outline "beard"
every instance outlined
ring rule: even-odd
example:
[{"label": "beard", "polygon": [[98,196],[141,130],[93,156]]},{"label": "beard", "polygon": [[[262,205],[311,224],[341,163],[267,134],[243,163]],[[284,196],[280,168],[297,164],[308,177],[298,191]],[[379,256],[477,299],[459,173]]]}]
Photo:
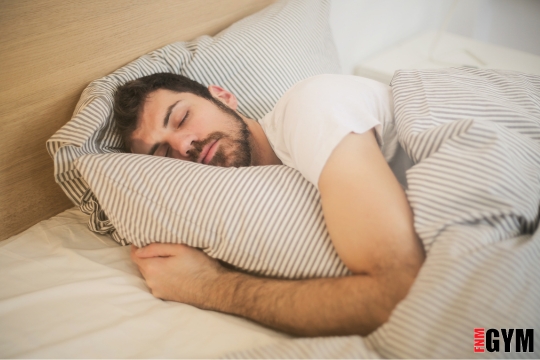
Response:
[{"label": "beard", "polygon": [[192,147],[189,151],[189,161],[197,162],[205,146],[215,141],[219,140],[218,148],[208,165],[224,167],[241,167],[250,166],[252,162],[252,155],[250,139],[251,134],[245,121],[233,110],[217,100],[214,103],[227,115],[231,125],[231,130],[229,133],[219,132],[213,132],[205,139],[201,141],[193,141]]}]

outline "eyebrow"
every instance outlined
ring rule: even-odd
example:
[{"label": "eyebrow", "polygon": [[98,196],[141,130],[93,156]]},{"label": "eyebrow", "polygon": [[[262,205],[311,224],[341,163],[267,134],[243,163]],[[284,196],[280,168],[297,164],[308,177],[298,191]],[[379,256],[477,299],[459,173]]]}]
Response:
[{"label": "eyebrow", "polygon": [[[179,100],[169,106],[166,114],[164,118],[163,126],[165,129],[168,125],[169,119],[173,109],[181,100]],[[151,148],[148,153],[148,155],[153,155],[158,148],[161,144],[162,143],[155,143]]]}]

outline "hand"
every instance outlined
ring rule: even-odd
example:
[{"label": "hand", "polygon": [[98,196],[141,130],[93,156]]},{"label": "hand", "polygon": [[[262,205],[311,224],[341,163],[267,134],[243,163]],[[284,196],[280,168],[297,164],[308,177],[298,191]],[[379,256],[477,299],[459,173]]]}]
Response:
[{"label": "hand", "polygon": [[138,248],[132,245],[131,258],[137,265],[153,295],[164,300],[171,300],[189,304],[202,308],[211,309],[209,302],[212,298],[211,294],[213,286],[217,284],[221,274],[227,271],[215,260],[206,255],[201,250],[184,245],[176,244],[165,244],[155,243],[142,248]]}]

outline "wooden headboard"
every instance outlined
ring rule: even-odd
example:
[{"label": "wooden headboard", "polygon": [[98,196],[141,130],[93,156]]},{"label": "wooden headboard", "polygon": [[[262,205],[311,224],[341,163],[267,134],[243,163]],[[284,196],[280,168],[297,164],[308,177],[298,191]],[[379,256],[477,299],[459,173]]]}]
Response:
[{"label": "wooden headboard", "polygon": [[149,1],[125,0],[88,0],[84,1],[66,0],[0,0],[0,214],[0,241],[72,206],[53,178],[53,163],[45,148],[45,142],[54,132],[69,120],[82,90],[93,80],[108,74],[143,54],[172,42],[191,39],[204,34],[213,35],[237,20],[263,8],[274,0],[155,0]]}]

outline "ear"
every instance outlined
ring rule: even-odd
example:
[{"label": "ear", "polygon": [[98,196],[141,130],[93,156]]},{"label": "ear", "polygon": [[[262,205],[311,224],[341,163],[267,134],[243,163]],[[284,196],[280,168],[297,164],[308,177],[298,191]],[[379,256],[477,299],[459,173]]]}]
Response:
[{"label": "ear", "polygon": [[208,89],[213,97],[217,99],[229,107],[234,110],[236,110],[238,106],[238,102],[236,97],[230,92],[216,85],[209,85]]}]

